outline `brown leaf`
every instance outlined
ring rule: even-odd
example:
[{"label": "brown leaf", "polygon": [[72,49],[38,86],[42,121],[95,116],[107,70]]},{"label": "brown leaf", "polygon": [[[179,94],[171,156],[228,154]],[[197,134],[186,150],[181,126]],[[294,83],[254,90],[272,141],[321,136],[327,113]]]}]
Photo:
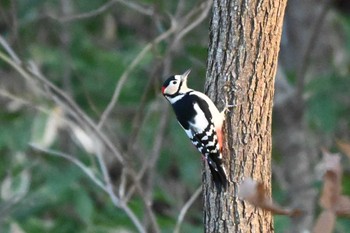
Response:
[{"label": "brown leaf", "polygon": [[246,178],[240,185],[239,187],[238,196],[241,199],[246,200],[250,202],[255,199],[255,198],[257,191],[257,182],[250,178]]},{"label": "brown leaf", "polygon": [[332,211],[328,210],[324,210],[319,216],[313,228],[312,232],[315,233],[331,233],[333,232],[336,216]]},{"label": "brown leaf", "polygon": [[327,171],[325,175],[324,176],[323,187],[321,195],[319,200],[320,204],[321,207],[325,209],[331,209],[337,202],[340,195],[339,188],[339,186],[336,181],[336,175],[335,173],[331,171]]},{"label": "brown leaf", "polygon": [[337,215],[344,216],[350,216],[350,197],[342,195],[342,196],[339,197],[337,202],[333,209]]},{"label": "brown leaf", "polygon": [[342,141],[344,140],[337,140],[336,143],[341,152],[344,153],[350,160],[350,142]]},{"label": "brown leaf", "polygon": [[338,177],[341,177],[342,173],[342,169],[340,161],[340,155],[337,153],[331,153],[325,149],[322,149],[323,155],[322,161],[320,162],[322,165],[324,171],[332,171],[337,174]]},{"label": "brown leaf", "polygon": [[330,209],[334,207],[337,202],[342,190],[341,186],[342,170],[340,163],[340,156],[337,154],[332,154],[325,150],[323,150],[323,158],[321,162],[321,166],[322,166],[325,172],[323,179],[323,187],[322,192],[320,198],[320,206],[325,209]]},{"label": "brown leaf", "polygon": [[246,178],[242,183],[239,188],[239,191],[238,196],[242,199],[257,207],[261,208],[267,211],[269,211],[273,214],[293,216],[297,216],[301,214],[303,212],[297,209],[293,210],[287,209],[281,207],[273,202],[262,183],[257,182],[250,178]]}]

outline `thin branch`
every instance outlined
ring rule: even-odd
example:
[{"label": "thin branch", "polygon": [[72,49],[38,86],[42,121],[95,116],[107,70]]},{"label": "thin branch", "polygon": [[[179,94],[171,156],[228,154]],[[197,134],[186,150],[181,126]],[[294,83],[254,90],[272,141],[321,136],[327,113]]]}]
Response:
[{"label": "thin branch", "polygon": [[48,15],[48,17],[60,22],[60,23],[64,23],[74,21],[88,19],[102,14],[108,11],[114,4],[119,3],[120,3],[140,13],[145,15],[152,16],[154,12],[153,8],[150,8],[144,7],[136,3],[124,0],[110,0],[103,5],[96,9],[91,11],[78,14],[70,15],[71,16],[60,17],[53,15]]},{"label": "thin branch", "polygon": [[106,164],[104,160],[103,156],[99,150],[96,154],[97,159],[103,176],[106,185],[106,189],[111,198],[113,202],[116,206],[120,206],[120,204],[119,200],[115,194],[113,190],[113,185],[110,178]]},{"label": "thin branch", "polygon": [[6,51],[11,57],[14,62],[19,65],[21,64],[21,62],[17,55],[12,49],[3,37],[0,34],[0,43]]},{"label": "thin branch", "polygon": [[188,210],[194,202],[199,196],[201,194],[202,188],[203,187],[199,187],[193,194],[190,198],[185,204],[182,208],[178,217],[176,225],[174,231],[174,233],[179,233],[180,231],[181,225]]},{"label": "thin branch", "polygon": [[207,17],[212,5],[213,1],[214,0],[209,0],[203,3],[196,9],[202,13],[193,21],[178,34],[174,42],[175,44],[187,34],[196,27]]},{"label": "thin branch", "polygon": [[119,0],[117,1],[121,3],[128,7],[140,13],[145,15],[152,16],[154,13],[154,8],[152,7],[148,7],[148,8],[136,3],[129,0]]},{"label": "thin branch", "polygon": [[[64,109],[68,111],[73,116],[75,116],[79,123],[84,125],[92,130],[104,143],[123,166],[126,166],[124,159],[119,151],[109,139],[96,125],[80,108],[67,94],[51,82],[44,77],[40,72],[35,63],[31,63],[30,71],[44,84],[50,89],[52,94],[54,95],[50,97],[64,107]],[[86,127],[81,127],[84,128]]]},{"label": "thin branch", "polygon": [[78,20],[81,20],[97,16],[105,12],[112,6],[119,1],[117,0],[111,0],[109,1],[95,10],[79,14],[68,16],[61,18],[58,17],[53,15],[48,15],[49,17],[62,23]]},{"label": "thin branch", "polygon": [[107,190],[105,186],[101,180],[94,175],[90,168],[89,168],[84,164],[80,161],[74,157],[68,154],[63,153],[59,151],[48,149],[41,147],[40,146],[33,143],[28,144],[34,149],[41,152],[51,155],[64,158],[74,164],[82,170],[96,185],[106,192],[107,192]]},{"label": "thin branch", "polygon": [[168,37],[174,32],[176,31],[177,27],[178,26],[172,25],[167,31],[160,35],[155,39],[151,42],[148,43],[140,52],[126,69],[120,78],[116,86],[115,90],[111,99],[107,107],[102,114],[100,120],[98,124],[98,128],[101,128],[111,112],[118,100],[121,90],[129,75],[140,62],[147,53],[154,45],[159,43]]},{"label": "thin branch", "polygon": [[106,168],[103,160],[101,160],[102,156],[96,155],[99,160],[104,178],[106,179],[105,184],[95,176],[91,170],[87,166],[77,159],[70,155],[57,151],[40,147],[32,143],[28,145],[30,145],[33,149],[52,155],[64,158],[77,166],[99,187],[109,195],[115,207],[123,209],[124,211],[129,217],[136,227],[140,233],[146,233],[146,232],[140,221],[132,210],[128,206],[125,202],[121,202],[119,198],[114,194],[112,184],[109,178],[108,172]]},{"label": "thin branch", "polygon": [[121,202],[119,198],[116,195],[114,191],[112,182],[110,178],[106,164],[101,153],[99,151],[96,155],[104,178],[106,186],[106,190],[115,206],[121,208],[122,208],[132,221],[140,233],[146,232],[140,221],[134,213],[127,205],[125,202]]},{"label": "thin branch", "polygon": [[0,88],[0,96],[2,96],[8,99],[19,103],[23,106],[27,106],[36,110],[40,112],[42,112],[48,115],[50,112],[50,110],[46,108],[38,106],[37,106],[32,102],[17,96],[10,93],[7,90]]},{"label": "thin branch", "polygon": [[10,58],[0,51],[0,59],[1,59],[5,62],[7,63],[12,67],[24,78],[28,80],[31,80],[31,77],[22,67],[12,60]]},{"label": "thin branch", "polygon": [[[168,105],[161,104],[161,118],[156,132],[157,132],[154,138],[153,146],[147,163],[148,171],[148,173],[146,183],[146,187],[144,195],[143,195],[146,200],[147,203],[151,203],[151,201],[153,198],[153,193],[155,178],[155,173],[156,171],[155,166],[160,154],[161,147],[163,143],[165,131],[167,125],[169,114],[169,109]],[[148,213],[148,217],[150,218],[153,228],[156,232],[160,232],[160,230],[158,224],[157,224],[155,215],[151,212],[152,213]]]},{"label": "thin branch", "polygon": [[128,205],[125,204],[127,203],[122,202],[120,208],[122,208],[124,211],[129,217],[135,225],[139,232],[142,233],[146,233],[146,231],[135,214],[134,213],[128,206]]},{"label": "thin branch", "polygon": [[119,197],[122,198],[124,198],[125,194],[126,183],[127,179],[127,174],[124,169],[123,169],[121,173],[119,188],[118,193],[119,193]]},{"label": "thin branch", "polygon": [[310,64],[310,59],[312,52],[316,45],[320,34],[321,33],[321,29],[328,12],[331,8],[330,5],[332,2],[332,0],[324,0],[321,4],[321,10],[311,30],[309,38],[307,41],[307,44],[301,59],[300,67],[298,68],[296,76],[297,83],[296,88],[296,97],[299,99],[297,100],[302,102],[303,98],[302,97],[304,91],[306,74],[308,68]]},{"label": "thin branch", "polygon": [[[153,168],[154,168],[155,164],[159,157],[162,143],[164,136],[166,125],[169,115],[169,106],[164,104],[162,113],[162,117],[159,122],[160,122],[157,131],[152,149],[150,158],[143,162],[143,165],[140,170],[137,174],[135,178],[139,182],[144,176],[146,172]],[[126,195],[125,196],[125,200],[128,201],[131,197],[135,191],[135,185],[134,185],[129,188],[129,189]]]}]

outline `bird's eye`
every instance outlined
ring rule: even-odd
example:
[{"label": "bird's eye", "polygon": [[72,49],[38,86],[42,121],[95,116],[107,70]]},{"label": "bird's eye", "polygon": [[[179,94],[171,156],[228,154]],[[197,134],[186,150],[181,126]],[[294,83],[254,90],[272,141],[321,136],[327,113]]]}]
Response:
[{"label": "bird's eye", "polygon": [[172,82],[174,86],[175,85],[178,83],[175,81]]}]

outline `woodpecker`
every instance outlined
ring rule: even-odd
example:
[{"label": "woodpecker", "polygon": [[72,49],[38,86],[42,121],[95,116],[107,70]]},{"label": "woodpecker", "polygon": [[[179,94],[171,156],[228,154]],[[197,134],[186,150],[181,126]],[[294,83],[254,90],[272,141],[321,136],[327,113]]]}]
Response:
[{"label": "woodpecker", "polygon": [[227,186],[227,175],[222,158],[222,142],[223,138],[222,133],[222,127],[227,106],[221,113],[217,108],[210,98],[205,94],[187,87],[187,78],[191,70],[187,70],[183,75],[174,75],[168,78],[164,83],[162,87],[162,93],[172,106],[173,109],[179,123],[193,144],[203,156],[209,166],[216,187],[220,189]]}]

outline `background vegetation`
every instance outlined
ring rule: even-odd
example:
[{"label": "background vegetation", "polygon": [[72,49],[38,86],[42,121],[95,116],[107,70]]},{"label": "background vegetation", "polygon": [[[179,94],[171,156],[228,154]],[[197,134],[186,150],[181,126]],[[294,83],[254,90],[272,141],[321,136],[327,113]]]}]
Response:
[{"label": "background vegetation", "polygon": [[[0,186],[1,190],[0,209],[0,232],[51,232],[55,233],[78,232],[137,232],[136,218],[146,231],[175,232],[181,224],[181,232],[203,232],[200,194],[201,176],[201,158],[186,138],[160,93],[161,84],[168,75],[192,69],[188,84],[195,89],[203,90],[209,34],[208,29],[211,1],[177,1],[147,0],[129,1],[119,0],[101,1],[68,0],[44,1],[2,0],[0,4],[0,97]],[[279,73],[276,82],[276,111],[274,127],[275,136],[282,138],[288,133],[288,140],[274,140],[274,174],[273,195],[282,205],[298,207],[299,189],[312,190],[309,201],[312,205],[311,220],[321,211],[316,204],[321,182],[315,169],[320,159],[321,146],[337,152],[336,141],[350,142],[350,85],[349,70],[350,29],[349,6],[345,1],[309,1],[305,3],[295,0],[290,0],[287,9],[285,29],[281,49]],[[299,149],[306,153],[303,157],[310,166],[303,174],[307,182],[293,183],[293,171],[297,172],[301,163],[285,163],[287,156],[293,156],[295,146],[282,149],[301,138],[310,150]],[[350,195],[350,163],[344,159],[343,193]],[[291,227],[289,217],[275,217],[276,232],[284,232]],[[336,232],[346,232],[350,227],[350,220],[339,218],[336,224]],[[181,216],[186,211],[186,217],[182,223]],[[298,133],[289,133],[290,127]],[[191,209],[187,204],[190,199]]]}]

